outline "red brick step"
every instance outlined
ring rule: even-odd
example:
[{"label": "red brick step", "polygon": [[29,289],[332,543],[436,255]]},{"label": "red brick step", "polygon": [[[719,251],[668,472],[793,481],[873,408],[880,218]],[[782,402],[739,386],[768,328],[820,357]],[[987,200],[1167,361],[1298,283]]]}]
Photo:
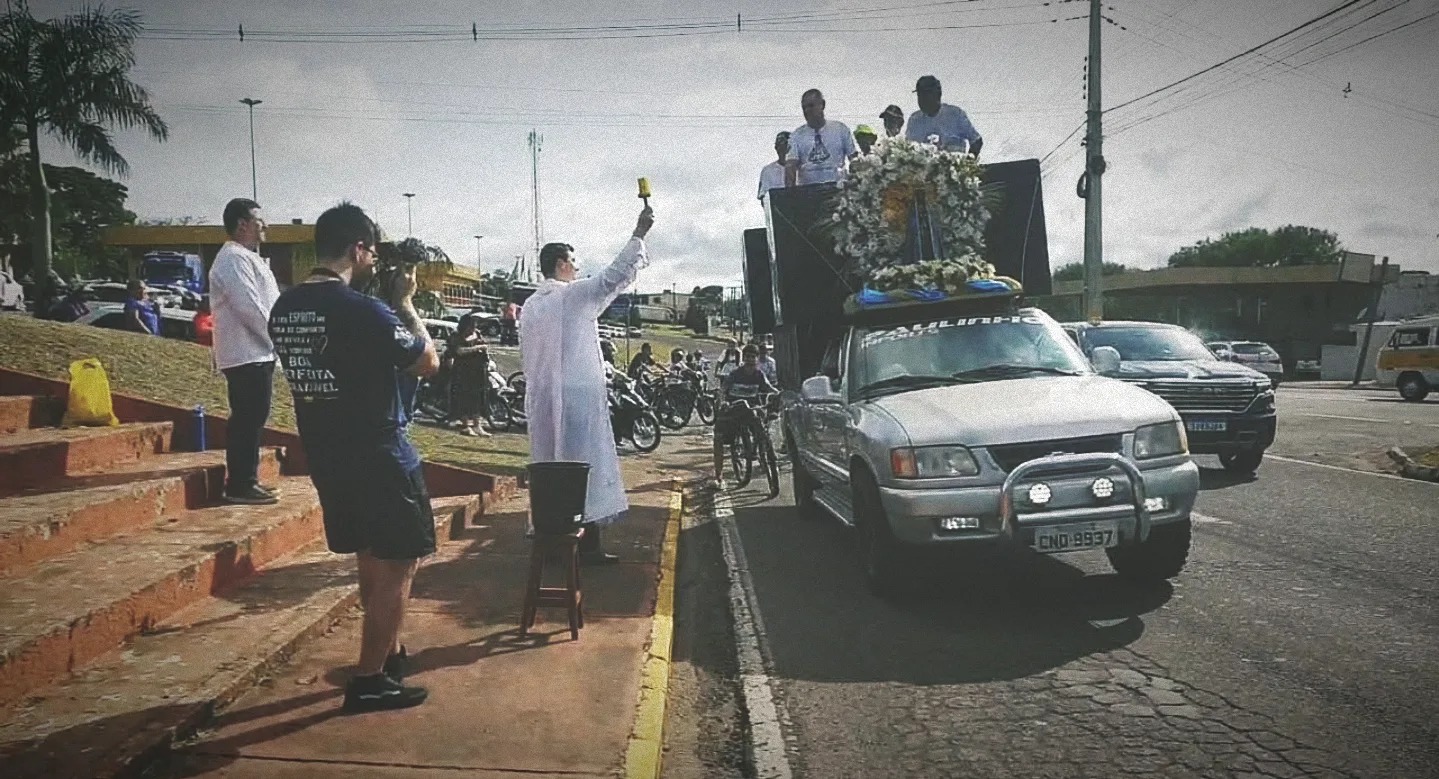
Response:
[{"label": "red brick step", "polygon": [[140,460],[168,451],[173,430],[172,422],[124,424],[112,427],[78,428],[67,429],[43,428],[0,436],[0,498],[58,478],[90,472],[118,464]]},{"label": "red brick step", "polygon": [[[0,575],[13,575],[21,568],[75,549],[82,544],[149,527],[162,517],[220,502],[226,457],[223,451],[161,455],[120,465],[100,473],[63,477],[38,488],[0,499]],[[277,449],[268,448],[261,451],[260,478],[267,484],[279,478],[280,466]]]},{"label": "red brick step", "polygon": [[60,422],[60,414],[63,410],[57,399],[45,396],[0,396],[0,436],[34,428],[52,426]]},{"label": "red brick step", "polygon": [[[0,763],[9,778],[79,776],[105,778],[137,775],[176,740],[187,737],[210,721],[217,710],[238,698],[290,657],[306,641],[321,634],[358,601],[353,557],[331,555],[320,541],[277,561],[242,586],[178,612],[123,648],[105,654],[83,670],[33,692],[21,705],[0,716]],[[446,537],[445,526],[479,511],[478,497],[432,500],[440,539]]]}]

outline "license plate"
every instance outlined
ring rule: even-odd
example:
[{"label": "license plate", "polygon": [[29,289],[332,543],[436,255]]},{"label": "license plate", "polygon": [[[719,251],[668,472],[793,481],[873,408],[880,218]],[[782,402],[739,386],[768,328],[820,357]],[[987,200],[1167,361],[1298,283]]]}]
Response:
[{"label": "license plate", "polygon": [[1227,421],[1221,420],[1190,420],[1186,422],[1186,430],[1193,432],[1223,432],[1227,431]]},{"label": "license plate", "polygon": [[1080,524],[1057,526],[1043,526],[1035,528],[1033,547],[1038,552],[1050,554],[1082,550],[1112,547],[1118,544],[1117,525],[1113,522],[1096,522]]}]

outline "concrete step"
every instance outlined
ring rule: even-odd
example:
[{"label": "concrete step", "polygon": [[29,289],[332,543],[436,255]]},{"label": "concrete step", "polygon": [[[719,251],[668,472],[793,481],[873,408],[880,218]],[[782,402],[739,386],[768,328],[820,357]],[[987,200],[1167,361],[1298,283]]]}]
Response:
[{"label": "concrete step", "polygon": [[142,460],[169,450],[173,431],[172,422],[122,424],[114,427],[40,428],[0,436],[0,497],[16,494],[37,485],[53,481],[58,477],[91,473],[120,464]]},{"label": "concrete step", "polygon": [[[241,586],[177,612],[122,648],[107,653],[79,672],[32,693],[22,704],[0,715],[0,761],[8,778],[90,776],[99,779],[137,775],[179,739],[186,738],[211,721],[217,712],[281,667],[306,641],[320,635],[359,601],[353,556],[331,555],[319,541],[275,562]],[[433,500],[438,538],[446,538],[447,526],[479,511],[478,497]],[[315,694],[331,694],[319,684]]]},{"label": "concrete step", "polygon": [[0,581],[5,597],[0,603],[0,706],[8,705],[35,688],[77,669],[152,627],[179,610],[245,580],[267,564],[312,542],[323,533],[319,500],[306,476],[281,480],[281,502],[270,506],[223,506],[179,512],[137,533],[121,536],[44,561]]},{"label": "concrete step", "polygon": [[[145,529],[167,515],[182,518],[181,511],[217,504],[221,500],[225,470],[225,452],[219,451],[159,455],[114,466],[102,472],[75,476],[65,476],[0,500],[0,576],[12,575],[22,568],[72,550],[81,545],[127,532]],[[261,450],[260,476],[263,483],[272,483],[280,478],[279,449],[271,447]]]},{"label": "concrete step", "polygon": [[63,407],[55,398],[40,396],[0,396],[0,435],[10,434],[34,428],[53,426],[59,423]]}]

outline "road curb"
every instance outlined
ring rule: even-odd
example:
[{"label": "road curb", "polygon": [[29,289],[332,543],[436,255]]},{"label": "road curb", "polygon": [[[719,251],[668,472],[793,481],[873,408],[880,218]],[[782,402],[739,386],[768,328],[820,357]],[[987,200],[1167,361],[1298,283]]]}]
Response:
[{"label": "road curb", "polygon": [[674,637],[674,599],[677,551],[681,519],[684,511],[684,484],[676,478],[672,484],[669,514],[661,551],[658,588],[650,638],[642,668],[635,720],[627,745],[623,774],[630,779],[658,779],[661,772],[664,741],[663,737]]}]

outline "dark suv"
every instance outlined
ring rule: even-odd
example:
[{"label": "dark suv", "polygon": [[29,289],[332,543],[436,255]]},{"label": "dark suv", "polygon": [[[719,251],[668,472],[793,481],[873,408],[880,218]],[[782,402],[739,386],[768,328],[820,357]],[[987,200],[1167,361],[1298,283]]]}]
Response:
[{"label": "dark suv", "polygon": [[[1275,395],[1269,377],[1244,365],[1220,360],[1193,334],[1179,326],[1147,322],[1112,321],[1098,324],[1070,323],[1063,325],[1100,371],[1142,387],[1166,400],[1183,418],[1192,454],[1217,454],[1227,472],[1249,474],[1256,472],[1266,449],[1273,443],[1276,429]],[[1107,346],[1118,352],[1117,370],[1096,359],[1095,350]]]}]

